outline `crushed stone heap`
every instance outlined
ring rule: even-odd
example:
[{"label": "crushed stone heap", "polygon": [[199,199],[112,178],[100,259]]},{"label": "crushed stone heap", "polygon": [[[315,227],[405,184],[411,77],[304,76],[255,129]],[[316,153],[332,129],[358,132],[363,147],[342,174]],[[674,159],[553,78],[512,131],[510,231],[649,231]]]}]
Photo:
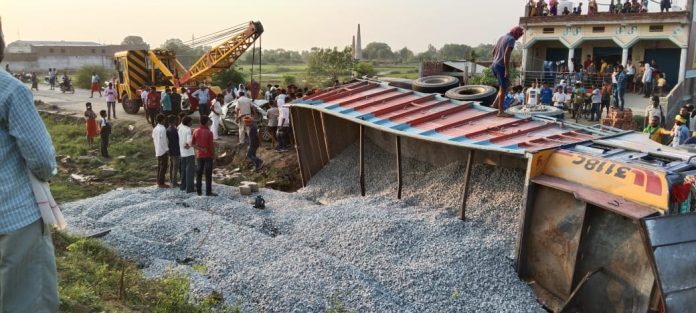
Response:
[{"label": "crushed stone heap", "polygon": [[[396,179],[393,156],[369,143],[366,147],[367,197],[359,197],[357,171],[357,145],[351,146],[312,179],[309,186],[294,194],[262,189],[260,193],[266,200],[266,210],[255,210],[250,203],[254,196],[240,196],[236,188],[219,185],[213,186],[219,197],[202,197],[153,187],[113,191],[100,196],[62,205],[72,231],[85,234],[107,229],[113,230],[102,239],[125,256],[142,262],[147,275],[163,275],[173,269],[191,276],[193,296],[203,297],[214,290],[222,293],[226,302],[232,304],[240,303],[246,312],[324,312],[336,299],[346,308],[365,312],[544,312],[529,287],[517,278],[512,259],[517,226],[515,222],[521,203],[524,175],[522,171],[478,165],[474,169],[466,223],[458,219],[464,164],[454,163],[438,168],[412,160],[404,160],[404,200],[396,200]],[[193,264],[202,265],[197,272],[190,268]]]}]

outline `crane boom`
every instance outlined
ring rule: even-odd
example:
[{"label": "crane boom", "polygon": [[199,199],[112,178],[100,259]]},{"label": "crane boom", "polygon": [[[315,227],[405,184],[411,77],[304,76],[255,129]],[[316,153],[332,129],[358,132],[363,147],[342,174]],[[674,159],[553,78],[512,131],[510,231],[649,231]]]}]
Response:
[{"label": "crane boom", "polygon": [[181,85],[202,80],[230,67],[256,40],[264,31],[262,24],[258,21],[254,22],[249,22],[247,28],[235,34],[230,38],[208,51],[196,61],[182,77],[179,81]]}]

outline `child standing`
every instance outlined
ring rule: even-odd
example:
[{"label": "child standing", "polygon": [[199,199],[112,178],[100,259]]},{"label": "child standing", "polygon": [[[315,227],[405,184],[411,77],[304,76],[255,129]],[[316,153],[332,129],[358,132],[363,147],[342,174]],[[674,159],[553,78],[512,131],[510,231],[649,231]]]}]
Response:
[{"label": "child standing", "polygon": [[537,105],[539,101],[539,97],[540,91],[538,87],[537,89],[537,84],[536,82],[532,82],[531,87],[527,89],[526,94],[526,105],[530,107],[533,107]]},{"label": "child standing", "polygon": [[86,104],[86,110],[84,114],[85,120],[86,133],[87,141],[90,148],[93,143],[94,138],[98,132],[98,126],[96,121],[97,115],[92,109],[92,104],[88,101]]},{"label": "child standing", "polygon": [[660,73],[657,82],[658,91],[660,95],[660,97],[663,97],[664,95],[666,85],[666,81],[665,76],[663,73]]},{"label": "child standing", "polygon": [[100,149],[102,157],[109,159],[110,157],[108,151],[109,139],[111,132],[111,125],[108,119],[106,110],[101,110],[100,113],[101,120],[100,123],[100,134],[101,140],[100,145]]}]

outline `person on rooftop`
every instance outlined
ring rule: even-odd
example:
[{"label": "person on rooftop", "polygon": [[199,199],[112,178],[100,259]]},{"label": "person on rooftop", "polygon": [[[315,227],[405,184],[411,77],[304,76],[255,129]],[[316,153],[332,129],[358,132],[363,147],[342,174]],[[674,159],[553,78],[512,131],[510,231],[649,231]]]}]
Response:
[{"label": "person on rooftop", "polygon": [[549,5],[550,9],[549,10],[551,16],[557,16],[558,14],[558,1],[554,0],[550,0]]},{"label": "person on rooftop", "polygon": [[661,12],[669,12],[670,7],[671,9],[672,0],[661,0],[660,4]]},{"label": "person on rooftop", "polygon": [[570,15],[571,12],[568,9],[568,7],[564,7],[564,11],[563,9],[562,14],[563,16],[567,16]]},{"label": "person on rooftop", "polygon": [[497,97],[495,102],[498,109],[498,116],[502,116],[506,115],[503,110],[503,102],[509,86],[509,72],[511,55],[515,45],[515,43],[524,33],[523,27],[516,26],[508,33],[499,38],[492,52],[493,57],[493,61],[491,66],[494,74],[498,82],[499,89]]},{"label": "person on rooftop", "polygon": [[596,0],[590,0],[588,4],[588,15],[592,15],[598,13],[598,6]]}]

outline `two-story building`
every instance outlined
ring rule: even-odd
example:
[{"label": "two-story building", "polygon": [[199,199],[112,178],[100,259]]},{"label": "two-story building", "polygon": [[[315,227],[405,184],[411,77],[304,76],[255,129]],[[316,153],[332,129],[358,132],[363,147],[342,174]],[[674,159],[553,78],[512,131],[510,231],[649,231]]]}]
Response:
[{"label": "two-story building", "polygon": [[558,70],[565,67],[571,72],[589,56],[595,63],[596,69],[600,68],[600,59],[610,64],[620,63],[624,65],[630,60],[638,69],[640,61],[648,62],[655,61],[660,72],[664,73],[670,91],[669,100],[670,110],[675,106],[691,100],[696,85],[687,79],[696,78],[696,61],[694,57],[693,28],[693,0],[688,0],[684,10],[673,12],[663,12],[613,14],[604,12],[590,15],[544,16],[520,17],[520,25],[525,28],[525,34],[521,40],[523,51],[522,72],[529,76],[537,76],[541,73]]}]

